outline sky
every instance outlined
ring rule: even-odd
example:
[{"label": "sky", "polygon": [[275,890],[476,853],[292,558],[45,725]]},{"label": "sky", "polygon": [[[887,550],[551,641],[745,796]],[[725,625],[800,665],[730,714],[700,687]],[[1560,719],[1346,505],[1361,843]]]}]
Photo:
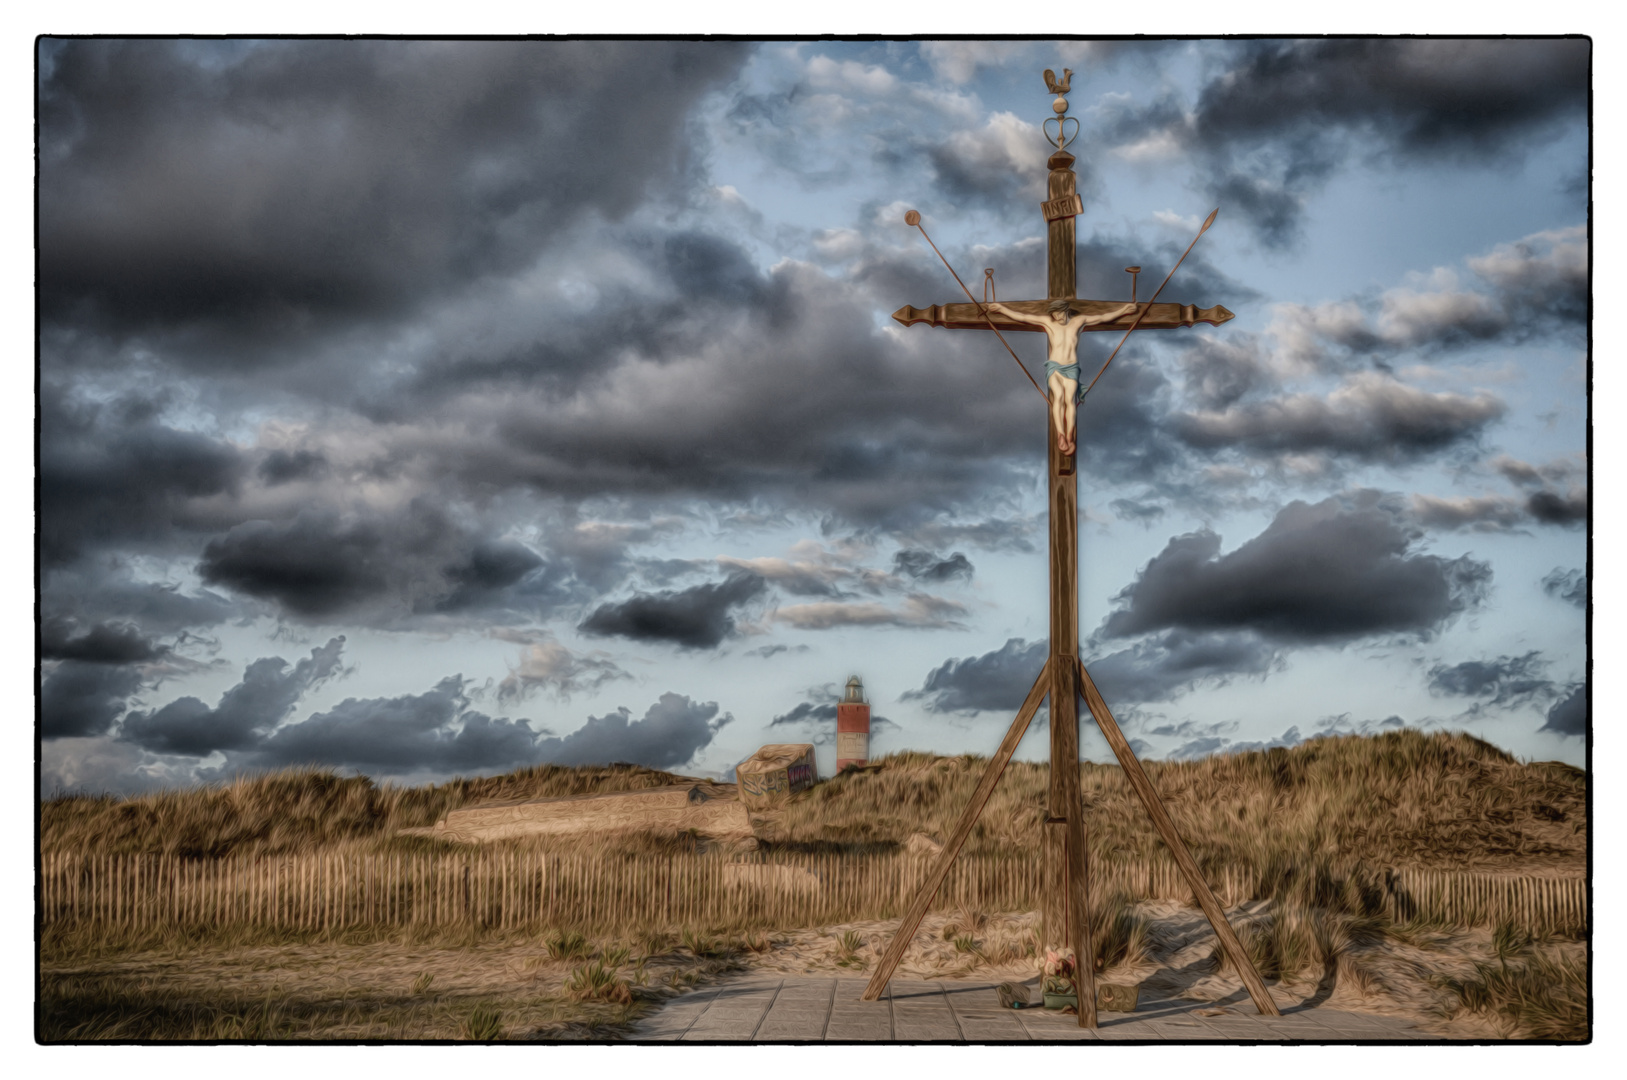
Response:
[{"label": "sky", "polygon": [[[862,676],[873,706],[873,751],[992,752],[1046,656],[1045,408],[991,334],[895,324],[892,310],[961,299],[953,278],[902,215],[911,207],[968,283],[992,266],[1002,300],[1044,296],[1045,68],[1073,69],[1081,297],[1128,300],[1130,264],[1155,288],[1212,208],[1220,214],[1160,298],[1233,310],[1224,326],[1136,333],[1080,410],[1080,652],[1139,754],[1171,760],[1403,727],[1468,731],[1528,760],[1586,760],[1589,43],[1553,40],[670,42],[42,40],[38,43],[40,789],[129,793],[308,763],[411,784],[535,764],[623,761],[719,777],[765,742],[815,742],[822,772],[834,767],[834,703],[849,674]],[[1080,359],[1094,371],[1118,337],[1088,334]],[[1044,342],[1007,335],[1036,376]],[[1093,761],[1112,756],[1087,719],[1080,742]],[[1046,756],[1043,715],[1018,756]]]}]

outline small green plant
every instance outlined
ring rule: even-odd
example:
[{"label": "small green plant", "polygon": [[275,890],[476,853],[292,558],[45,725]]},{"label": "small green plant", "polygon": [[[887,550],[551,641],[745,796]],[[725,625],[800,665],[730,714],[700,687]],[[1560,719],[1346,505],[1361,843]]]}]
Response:
[{"label": "small green plant", "polygon": [[837,962],[838,966],[849,967],[862,967],[864,962],[858,958],[858,951],[863,945],[863,938],[858,932],[851,930],[843,932],[837,940],[838,957]]},{"label": "small green plant", "polygon": [[974,953],[978,951],[978,944],[971,934],[963,934],[953,938],[953,943],[957,952],[962,953]]},{"label": "small green plant", "polygon": [[411,987],[411,991],[414,996],[420,996],[427,993],[434,979],[433,974],[425,972],[419,974],[414,980]]},{"label": "small green plant", "polygon": [[626,981],[618,977],[615,969],[595,961],[573,970],[565,985],[566,992],[576,1001],[601,1001],[626,1005],[632,1002],[631,990]]},{"label": "small green plant", "polygon": [[626,962],[630,954],[630,949],[626,947],[606,948],[602,953],[602,961],[605,966],[612,969],[616,969]]},{"label": "small green plant", "polygon": [[591,953],[591,946],[587,939],[580,934],[573,931],[557,932],[549,937],[545,943],[549,957],[556,961],[567,961],[580,958],[584,959]]},{"label": "small green plant", "polygon": [[1506,921],[1496,924],[1493,935],[1493,950],[1500,963],[1506,967],[1509,960],[1517,956],[1531,945],[1532,939],[1529,934]]},{"label": "small green plant", "polygon": [[727,955],[729,950],[724,944],[696,931],[686,929],[682,936],[682,946],[687,949],[698,959],[706,959],[717,958]]},{"label": "small green plant", "polygon": [[495,1007],[485,1003],[480,1003],[475,1006],[463,1024],[463,1035],[465,1039],[485,1042],[499,1039],[503,1032],[503,1013]]}]

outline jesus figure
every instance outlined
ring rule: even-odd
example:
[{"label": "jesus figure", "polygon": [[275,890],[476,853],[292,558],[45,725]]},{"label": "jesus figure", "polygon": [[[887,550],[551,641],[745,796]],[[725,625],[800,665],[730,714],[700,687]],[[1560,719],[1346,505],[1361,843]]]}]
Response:
[{"label": "jesus figure", "polygon": [[1081,396],[1078,390],[1080,370],[1076,354],[1080,330],[1084,326],[1111,322],[1135,311],[1137,306],[1133,301],[1098,317],[1072,313],[1071,303],[1065,299],[1051,302],[1045,316],[1034,316],[1021,313],[998,302],[988,303],[988,310],[1001,314],[1014,321],[1039,326],[1046,331],[1049,345],[1046,367],[1051,416],[1060,452],[1067,457],[1075,454],[1076,405]]}]

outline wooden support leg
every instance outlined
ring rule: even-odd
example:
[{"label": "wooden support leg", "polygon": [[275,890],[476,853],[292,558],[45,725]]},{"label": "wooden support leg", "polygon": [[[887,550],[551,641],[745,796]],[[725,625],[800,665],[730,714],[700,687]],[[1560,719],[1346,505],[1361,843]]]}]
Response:
[{"label": "wooden support leg", "polygon": [[947,875],[949,869],[975,824],[1043,698],[1049,689],[1052,664],[1048,661],[1040,673],[996,753],[989,763],[963,814],[905,915],[899,929],[883,955],[861,999],[872,1002],[880,997]]},{"label": "wooden support leg", "polygon": [[1176,829],[1154,787],[1115,721],[1081,661],[1078,666],[1080,683],[1087,706],[1114,752],[1129,782],[1139,797],[1176,862],[1226,953],[1231,959],[1256,1006],[1263,1015],[1281,1015],[1250,958],[1233,931],[1220,905]]}]

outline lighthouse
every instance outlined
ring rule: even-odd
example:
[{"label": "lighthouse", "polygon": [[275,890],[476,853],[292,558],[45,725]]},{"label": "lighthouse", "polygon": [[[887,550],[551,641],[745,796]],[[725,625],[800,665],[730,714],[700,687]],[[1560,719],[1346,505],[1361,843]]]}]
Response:
[{"label": "lighthouse", "polygon": [[837,706],[837,754],[836,769],[838,773],[849,765],[864,766],[868,759],[870,736],[870,707],[865,700],[862,682],[855,674],[847,682],[844,696]]}]

